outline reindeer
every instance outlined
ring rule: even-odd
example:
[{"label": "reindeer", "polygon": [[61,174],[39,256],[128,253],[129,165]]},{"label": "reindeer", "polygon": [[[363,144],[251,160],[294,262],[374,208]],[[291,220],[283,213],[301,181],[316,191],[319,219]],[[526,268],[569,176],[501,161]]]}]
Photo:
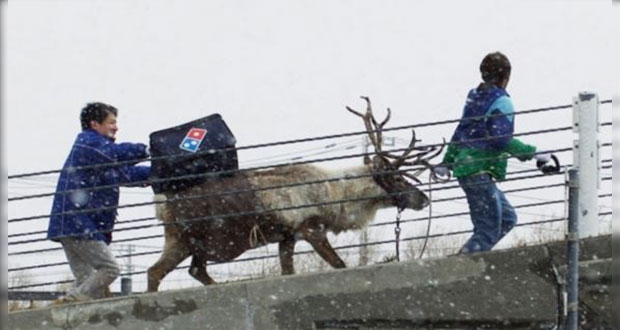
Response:
[{"label": "reindeer", "polygon": [[[330,171],[311,165],[294,165],[263,170],[240,172],[231,177],[209,178],[206,182],[176,193],[155,196],[157,217],[165,223],[165,244],[161,257],[148,271],[148,292],[157,291],[162,279],[187,257],[192,256],[189,274],[205,285],[216,283],[206,272],[207,261],[223,262],[232,260],[247,250],[269,243],[279,243],[279,255],[282,275],[294,274],[293,257],[295,244],[299,240],[306,240],[328,264],[335,268],[344,268],[345,264],[328,241],[326,234],[364,228],[374,217],[378,209],[393,207],[420,210],[429,204],[429,197],[404,178],[408,177],[419,182],[416,176],[426,169],[433,170],[428,161],[440,153],[443,146],[436,153],[434,148],[415,148],[415,131],[407,149],[398,156],[382,150],[382,130],[392,114],[388,107],[386,117],[380,124],[374,119],[369,97],[362,97],[367,103],[366,113],[362,114],[346,106],[347,110],[363,119],[369,137],[375,151],[372,159],[365,155],[364,165],[335,171]],[[421,169],[413,174],[398,170],[403,166],[421,165]],[[290,209],[291,206],[310,205],[318,206]],[[288,185],[286,188],[270,189],[264,187]],[[304,182],[315,182],[307,185],[289,185]],[[351,200],[364,200],[336,203],[332,201]],[[221,193],[227,191],[238,191],[233,194]]]}]

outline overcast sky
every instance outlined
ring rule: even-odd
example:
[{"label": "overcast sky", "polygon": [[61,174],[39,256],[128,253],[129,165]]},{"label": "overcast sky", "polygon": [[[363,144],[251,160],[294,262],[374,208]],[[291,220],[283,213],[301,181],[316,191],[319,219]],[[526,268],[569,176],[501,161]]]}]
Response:
[{"label": "overcast sky", "polygon": [[[238,146],[362,130],[362,121],[345,111],[345,104],[363,110],[361,95],[371,96],[378,117],[390,106],[393,126],[459,118],[467,91],[479,83],[478,63],[486,53],[500,50],[511,59],[513,70],[508,90],[517,110],[568,104],[579,91],[596,91],[602,100],[612,98],[614,49],[611,41],[613,26],[609,1],[489,1],[269,0],[265,1],[67,0],[18,0],[9,5],[4,57],[5,64],[4,119],[6,164],[9,175],[61,168],[79,129],[78,112],[87,102],[98,101],[112,104],[120,110],[118,140],[147,143],[149,133],[219,112],[237,137]],[[516,131],[526,131],[571,125],[570,110],[546,115],[517,117]],[[56,175],[7,183],[9,197],[54,190]],[[240,154],[242,164],[271,155],[316,148],[332,143],[324,140],[317,144],[247,151]],[[50,199],[9,204],[9,218],[49,213]],[[543,150],[571,146],[572,133],[550,137],[534,136],[523,138]],[[450,138],[454,124],[418,130],[418,136],[427,144]],[[9,227],[9,233],[46,229],[46,220]],[[148,189],[122,195],[123,201],[151,199]],[[602,108],[602,120],[611,120],[610,106]],[[563,154],[562,161],[570,162],[571,154]],[[408,132],[393,133],[406,140]],[[610,130],[601,132],[610,140]]]}]

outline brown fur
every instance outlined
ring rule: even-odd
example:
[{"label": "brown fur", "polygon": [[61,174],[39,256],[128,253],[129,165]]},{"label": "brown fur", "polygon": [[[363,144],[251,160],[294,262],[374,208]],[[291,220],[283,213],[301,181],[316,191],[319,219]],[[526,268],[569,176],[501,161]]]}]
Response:
[{"label": "brown fur", "polygon": [[[166,194],[167,202],[158,206],[158,217],[165,222],[165,246],[161,257],[148,271],[148,291],[156,291],[162,279],[188,256],[193,256],[189,273],[205,285],[216,282],[206,273],[206,261],[230,261],[249,249],[269,243],[278,243],[282,274],[294,274],[293,261],[294,246],[297,240],[306,240],[325,261],[335,268],[344,268],[345,264],[327,240],[327,231],[336,233],[346,230],[363,228],[373,219],[378,209],[392,206],[393,202],[371,177],[348,180],[342,180],[284,188],[181,200],[176,199],[237,190],[252,189],[344,177],[345,173],[354,176],[372,173],[372,166],[366,165],[339,171],[326,171],[314,166],[303,165],[240,173],[235,176],[213,179],[175,194]],[[220,215],[254,212],[310,204],[382,195],[382,197],[362,201],[330,204],[306,208],[247,215],[216,217]],[[427,203],[424,194],[418,191],[408,195],[408,207],[418,209]],[[399,191],[416,188],[406,185],[395,187]],[[399,181],[394,185],[404,185]]]}]

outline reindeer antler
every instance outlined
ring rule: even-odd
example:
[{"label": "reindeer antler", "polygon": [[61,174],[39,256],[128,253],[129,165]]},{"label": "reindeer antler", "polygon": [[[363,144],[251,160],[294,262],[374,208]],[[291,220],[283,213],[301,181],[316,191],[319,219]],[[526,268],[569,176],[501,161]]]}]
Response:
[{"label": "reindeer antler", "polygon": [[365,114],[361,114],[361,113],[347,106],[346,107],[347,110],[363,119],[369,138],[374,147],[377,154],[382,157],[386,157],[387,153],[383,152],[382,149],[383,140],[382,133],[383,127],[389,120],[391,116],[391,112],[390,108],[387,108],[387,115],[385,119],[380,123],[377,122],[372,112],[371,103],[369,97],[363,96],[359,96],[367,102],[367,109]]},{"label": "reindeer antler", "polygon": [[[347,110],[363,119],[369,138],[375,149],[375,153],[387,162],[391,159],[395,160],[389,166],[393,169],[397,169],[403,166],[414,166],[421,165],[422,167],[412,174],[406,173],[402,174],[420,183],[420,181],[417,176],[428,169],[432,172],[432,176],[437,180],[437,176],[434,174],[433,167],[428,161],[442,153],[445,144],[445,140],[438,150],[436,146],[428,147],[416,148],[415,143],[421,141],[416,139],[415,131],[412,128],[412,137],[408,147],[404,151],[401,155],[394,155],[382,150],[383,139],[382,134],[383,128],[389,120],[391,116],[391,110],[387,107],[387,117],[379,124],[372,113],[372,108],[370,99],[365,96],[361,96],[367,103],[366,113],[362,114],[346,105]],[[419,152],[412,154],[413,150],[419,150]]]},{"label": "reindeer antler", "polygon": [[[430,147],[426,147],[419,153],[400,158],[397,161],[400,165],[411,166],[419,165],[432,166],[428,161],[434,158],[439,155],[443,151],[445,144],[445,138],[442,145],[438,148],[435,146]],[[413,161],[406,161],[413,158]]]},{"label": "reindeer antler", "polygon": [[[407,177],[413,178],[417,176],[426,170],[430,170],[431,174],[430,174],[434,181],[439,182],[446,182],[450,179],[450,175],[446,178],[442,178],[437,175],[434,170],[435,165],[430,164],[430,160],[439,155],[443,150],[446,144],[445,138],[443,139],[443,143],[438,149],[434,146],[429,148],[417,154],[412,155],[407,157],[408,159],[413,158],[417,158],[412,161],[406,161],[404,160],[400,162],[400,166],[404,165],[407,166],[411,166],[422,165],[422,167],[412,174],[406,174]],[[415,180],[419,182],[416,178]]]},{"label": "reindeer antler", "polygon": [[388,157],[396,160],[393,164],[394,168],[398,168],[403,165],[406,160],[410,158],[418,157],[422,154],[424,154],[430,152],[425,150],[422,152],[417,154],[411,155],[410,154],[412,151],[416,149],[415,145],[415,143],[421,141],[416,139],[416,135],[414,130],[412,128],[412,137],[408,147],[405,150],[402,155],[398,156],[389,154]]}]

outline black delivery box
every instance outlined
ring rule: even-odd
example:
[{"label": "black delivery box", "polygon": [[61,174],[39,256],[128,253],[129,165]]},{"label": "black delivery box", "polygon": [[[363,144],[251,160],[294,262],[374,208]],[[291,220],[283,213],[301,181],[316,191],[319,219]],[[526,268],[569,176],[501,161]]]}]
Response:
[{"label": "black delivery box", "polygon": [[[176,192],[201,183],[206,180],[206,176],[201,174],[238,169],[238,159],[235,147],[236,139],[219,114],[214,114],[174,127],[150,133],[150,147],[153,184],[152,188],[155,193]],[[182,176],[191,176],[186,178],[174,179]],[[221,174],[231,176],[230,172]],[[169,180],[156,180],[158,179],[171,179]]]}]

